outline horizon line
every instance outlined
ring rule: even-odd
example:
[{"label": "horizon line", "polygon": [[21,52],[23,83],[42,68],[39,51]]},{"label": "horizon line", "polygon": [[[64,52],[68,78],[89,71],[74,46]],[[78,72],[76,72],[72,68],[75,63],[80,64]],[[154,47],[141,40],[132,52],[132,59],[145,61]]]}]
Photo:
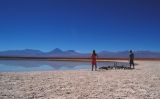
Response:
[{"label": "horizon line", "polygon": [[[11,51],[17,51],[30,50],[35,50],[40,51],[46,53],[46,52],[50,52],[56,49],[58,49],[62,51],[68,51],[72,50],[79,53],[89,53],[93,51],[94,50],[88,51],[83,52],[85,51],[81,51],[73,49],[69,49],[65,50],[60,48],[54,48],[51,50],[45,51],[41,49],[36,49],[32,48],[34,49],[30,48],[25,48],[23,49],[10,49],[4,50],[0,50],[0,52]],[[104,51],[109,52],[123,52],[131,50],[134,52],[143,51],[156,52],[160,52],[160,50],[148,50],[144,49],[140,50],[134,50],[130,49],[126,50],[106,50],[102,49],[104,50],[97,50],[99,51],[96,50],[97,53],[104,52]]]}]

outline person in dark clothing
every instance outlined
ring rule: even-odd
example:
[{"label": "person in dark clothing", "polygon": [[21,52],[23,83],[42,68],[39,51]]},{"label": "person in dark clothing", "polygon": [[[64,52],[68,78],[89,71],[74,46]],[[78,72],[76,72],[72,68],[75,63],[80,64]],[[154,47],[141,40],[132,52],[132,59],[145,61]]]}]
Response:
[{"label": "person in dark clothing", "polygon": [[97,69],[97,65],[96,58],[97,60],[97,55],[95,51],[94,49],[91,57],[92,59],[92,72],[95,65],[95,72]]},{"label": "person in dark clothing", "polygon": [[130,69],[133,64],[133,70],[134,68],[134,52],[133,54],[132,50],[130,50],[129,59]]}]

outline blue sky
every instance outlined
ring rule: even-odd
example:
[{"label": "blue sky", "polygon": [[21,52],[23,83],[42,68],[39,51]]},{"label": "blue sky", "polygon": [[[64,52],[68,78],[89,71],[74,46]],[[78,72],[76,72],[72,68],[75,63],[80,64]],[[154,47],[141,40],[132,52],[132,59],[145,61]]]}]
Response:
[{"label": "blue sky", "polygon": [[0,51],[5,50],[27,49],[25,48],[34,49],[38,49],[44,51],[49,51],[55,48],[60,48],[64,50],[72,49],[77,51],[84,52],[88,52],[93,50],[91,49],[95,49],[98,51],[106,50],[113,51],[130,50],[128,49],[139,50],[147,50],[160,51],[160,45],[159,47],[160,37],[160,0],[1,0],[0,3]]}]

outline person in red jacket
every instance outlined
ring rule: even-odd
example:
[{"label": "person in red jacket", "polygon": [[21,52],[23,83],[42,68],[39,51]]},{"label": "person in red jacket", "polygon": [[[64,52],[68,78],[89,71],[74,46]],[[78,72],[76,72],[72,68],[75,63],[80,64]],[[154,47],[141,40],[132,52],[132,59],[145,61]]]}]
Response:
[{"label": "person in red jacket", "polygon": [[92,59],[92,72],[95,65],[95,72],[97,69],[97,64],[96,60],[98,56],[97,55],[95,51],[94,49],[91,57]]}]

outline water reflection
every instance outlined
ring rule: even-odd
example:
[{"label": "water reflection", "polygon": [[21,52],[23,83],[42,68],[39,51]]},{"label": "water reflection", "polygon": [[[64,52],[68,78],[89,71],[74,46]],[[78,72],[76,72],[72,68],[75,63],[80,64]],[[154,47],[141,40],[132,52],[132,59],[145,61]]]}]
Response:
[{"label": "water reflection", "polygon": [[[53,70],[69,70],[84,69],[90,69],[91,67],[91,66],[90,62],[79,62],[63,61],[41,61],[25,60],[0,60],[0,72],[8,72],[15,71],[13,72],[20,71],[40,71],[44,70],[42,71]],[[98,62],[98,67],[104,66],[113,65],[114,62]],[[129,63],[124,63],[120,62],[122,63],[119,62],[118,64],[127,64]]]}]

